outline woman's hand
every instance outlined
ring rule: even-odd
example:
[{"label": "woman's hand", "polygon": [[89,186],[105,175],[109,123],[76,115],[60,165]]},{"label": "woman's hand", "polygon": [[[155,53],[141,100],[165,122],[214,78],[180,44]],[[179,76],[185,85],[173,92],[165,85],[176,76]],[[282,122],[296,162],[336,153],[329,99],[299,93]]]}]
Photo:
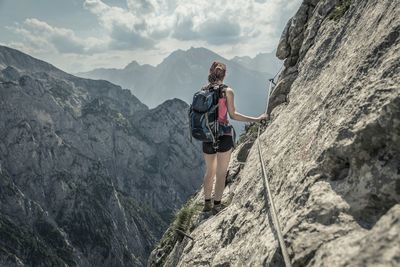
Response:
[{"label": "woman's hand", "polygon": [[269,116],[266,114],[264,113],[258,117],[257,118],[258,122],[267,122],[265,121],[269,120]]},{"label": "woman's hand", "polygon": [[258,117],[248,116],[241,114],[240,113],[236,111],[234,103],[234,92],[232,88],[228,87],[226,90],[227,106],[228,112],[231,119],[244,122],[260,122],[265,121],[265,122],[269,119],[268,115],[264,114],[263,114]]}]

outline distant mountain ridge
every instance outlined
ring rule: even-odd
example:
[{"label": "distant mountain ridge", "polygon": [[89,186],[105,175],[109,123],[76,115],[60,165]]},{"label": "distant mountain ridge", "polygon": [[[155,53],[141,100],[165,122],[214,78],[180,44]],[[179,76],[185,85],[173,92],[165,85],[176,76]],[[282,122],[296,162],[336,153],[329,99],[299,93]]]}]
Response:
[{"label": "distant mountain ridge", "polygon": [[230,60],[238,63],[249,69],[268,73],[273,74],[277,73],[283,64],[283,62],[276,57],[276,51],[272,51],[271,53],[261,53],[257,54],[254,58],[247,56],[238,57],[238,55]]},{"label": "distant mountain ridge", "polygon": [[[79,76],[94,79],[104,79],[120,85],[125,88],[131,89],[134,95],[138,97],[142,102],[151,107],[155,106],[168,99],[178,98],[190,103],[195,92],[200,89],[202,85],[206,84],[209,68],[213,61],[221,61],[227,65],[227,75],[224,82],[234,89],[236,98],[235,100],[236,106],[239,112],[254,116],[261,114],[264,110],[266,95],[266,88],[268,79],[273,75],[269,73],[247,68],[245,63],[237,58],[233,60],[229,60],[205,48],[195,48],[193,47],[185,51],[180,49],[174,51],[156,66],[146,65],[139,65],[135,60],[123,69],[98,69],[88,72],[78,74]],[[241,130],[241,123],[233,122],[233,123],[239,133]],[[260,58],[265,56],[261,55],[254,60],[261,62]],[[281,67],[278,65],[270,69],[275,69]]]},{"label": "distant mountain ridge", "polygon": [[26,265],[39,266],[143,266],[151,248],[158,239],[173,215],[174,210],[182,204],[201,182],[203,166],[199,144],[190,144],[187,131],[187,103],[178,99],[171,99],[150,110],[127,90],[106,81],[83,79],[64,72],[45,62],[8,47],[0,46],[0,262],[0,266]]}]

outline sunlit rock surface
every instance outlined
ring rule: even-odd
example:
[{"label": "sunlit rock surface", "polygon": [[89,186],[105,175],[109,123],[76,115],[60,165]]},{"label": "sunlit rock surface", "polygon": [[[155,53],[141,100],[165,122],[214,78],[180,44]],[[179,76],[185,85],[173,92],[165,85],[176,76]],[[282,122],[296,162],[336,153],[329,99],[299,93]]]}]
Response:
[{"label": "sunlit rock surface", "polygon": [[[278,57],[285,60],[285,66],[272,96],[270,109],[272,121],[259,138],[277,211],[288,252],[293,266],[400,266],[400,46],[400,2],[387,0],[378,1],[356,0],[351,1],[305,0],[297,13],[289,22],[283,34],[277,52]],[[237,148],[232,157],[230,169],[233,182],[226,188],[224,201],[231,202],[227,208],[215,216],[207,217],[198,212],[203,200],[202,190],[189,203],[196,210],[184,230],[195,239],[179,236],[171,249],[165,246],[173,238],[166,233],[162,242],[153,251],[148,263],[152,265],[162,262],[169,266],[284,266],[283,261],[265,195],[257,146],[251,146],[255,139],[253,126],[247,139]]]}]

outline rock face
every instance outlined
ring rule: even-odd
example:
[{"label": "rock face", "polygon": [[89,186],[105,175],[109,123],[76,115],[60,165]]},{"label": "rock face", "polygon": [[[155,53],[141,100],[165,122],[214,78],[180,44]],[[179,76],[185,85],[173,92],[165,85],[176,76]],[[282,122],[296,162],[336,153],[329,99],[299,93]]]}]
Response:
[{"label": "rock face", "polygon": [[0,47],[0,265],[63,266],[143,266],[151,249],[169,223],[174,210],[185,202],[201,183],[203,168],[199,145],[190,143],[188,136],[187,113],[188,105],[181,100],[172,99],[153,109],[149,109],[127,90],[108,82],[83,79],[67,74],[44,62],[7,47]]},{"label": "rock face", "polygon": [[[304,0],[298,12],[288,23],[277,51],[278,56],[285,61],[286,68],[281,75],[271,101],[271,122],[259,138],[271,188],[286,245],[293,266],[400,266],[400,44],[400,2],[387,0],[378,1],[356,0],[350,1]],[[266,197],[257,148],[251,145],[255,138],[249,131],[249,137],[233,153],[230,170],[233,181],[226,189],[224,199],[231,204],[220,213],[207,219],[199,212],[192,214],[185,230],[194,240],[184,237],[177,238],[172,248],[165,248],[166,234],[149,259],[149,264],[157,264],[161,260],[168,266],[284,266]],[[189,202],[194,208],[202,204],[202,190]],[[240,165],[238,159],[247,162]]]}]

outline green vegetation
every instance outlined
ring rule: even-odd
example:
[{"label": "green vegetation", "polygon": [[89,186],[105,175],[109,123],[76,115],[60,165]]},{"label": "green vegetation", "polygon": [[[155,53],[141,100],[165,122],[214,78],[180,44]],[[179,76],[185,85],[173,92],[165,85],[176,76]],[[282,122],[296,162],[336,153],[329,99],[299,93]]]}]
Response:
[{"label": "green vegetation", "polygon": [[[154,244],[160,239],[162,234],[167,226],[166,221],[170,221],[166,219],[168,216],[157,213],[154,209],[150,207],[150,204],[143,202],[139,203],[133,198],[127,194],[121,191],[116,190],[120,199],[127,216],[130,220],[134,220],[136,225],[140,230],[141,233],[147,237],[148,243],[143,244],[147,252],[151,250]],[[168,213],[168,211],[165,212]]]},{"label": "green vegetation", "polygon": [[[85,254],[89,253],[91,249],[96,248],[106,259],[109,255],[111,250],[111,240],[113,232],[113,224],[112,215],[109,210],[105,209],[107,207],[110,196],[113,192],[113,187],[106,181],[107,177],[102,175],[100,171],[93,170],[86,178],[87,187],[79,185],[75,187],[75,192],[71,192],[74,196],[74,203],[78,208],[74,208],[65,213],[58,214],[56,219],[57,224],[67,232],[73,245],[79,248]],[[96,166],[91,168],[98,168]]]},{"label": "green vegetation", "polygon": [[250,123],[245,125],[245,129],[244,133],[241,134],[237,142],[236,141],[236,145],[238,145],[244,142],[249,139],[255,139],[257,136],[258,128],[258,124],[256,123]]},{"label": "green vegetation", "polygon": [[119,112],[117,112],[113,114],[117,125],[122,126],[126,126],[127,124],[127,119]]},{"label": "green vegetation", "polygon": [[106,121],[111,122],[115,125],[117,129],[121,129],[128,133],[132,128],[130,123],[124,115],[116,110],[111,108],[106,99],[97,98],[84,105],[82,109],[82,117],[85,117],[89,115],[93,115],[102,119]]},{"label": "green vegetation", "polygon": [[[54,228],[50,229],[42,229],[38,232],[32,231],[33,230],[20,225],[16,225],[10,220],[9,220],[5,214],[0,214],[0,250],[4,253],[11,255],[14,255],[19,258],[24,262],[28,263],[33,266],[77,266],[72,255],[72,249],[66,245],[62,240],[62,238],[59,233]],[[56,237],[56,239],[52,244],[48,244],[46,239]]]},{"label": "green vegetation", "polygon": [[[66,242],[60,231],[43,217],[40,216],[34,220],[32,218],[32,225],[24,224],[23,222],[15,223],[17,217],[13,217],[0,211],[0,254],[9,256],[6,263],[10,263],[19,259],[23,262],[31,266],[77,266],[74,260],[72,247]],[[19,197],[19,191],[12,181],[10,177],[3,172],[0,175],[0,190],[6,198],[28,201]],[[22,202],[27,206],[29,202]],[[34,207],[34,204],[30,203]]]},{"label": "green vegetation", "polygon": [[343,17],[346,12],[350,7],[352,2],[352,0],[342,0],[340,4],[336,6],[334,10],[329,17],[329,19],[333,20],[337,22]]},{"label": "green vegetation", "polygon": [[200,213],[202,209],[202,203],[195,203],[193,199],[190,199],[181,209],[176,212],[174,220],[163,236],[159,243],[156,247],[156,249],[162,251],[158,256],[159,258],[157,263],[152,266],[163,266],[167,257],[171,252],[177,242],[183,240],[183,235],[177,232],[178,229],[184,232],[190,231],[192,226],[192,220],[196,214]]},{"label": "green vegetation", "polygon": [[188,230],[190,225],[190,221],[192,217],[195,212],[195,207],[193,206],[184,206],[178,211],[176,215],[175,220],[172,226],[173,230],[180,229],[178,230],[186,231]]},{"label": "green vegetation", "polygon": [[70,96],[72,95],[71,90],[69,85],[64,82],[61,82],[57,83],[53,86],[49,88],[49,90],[55,98],[58,98],[64,101],[67,101]]}]

